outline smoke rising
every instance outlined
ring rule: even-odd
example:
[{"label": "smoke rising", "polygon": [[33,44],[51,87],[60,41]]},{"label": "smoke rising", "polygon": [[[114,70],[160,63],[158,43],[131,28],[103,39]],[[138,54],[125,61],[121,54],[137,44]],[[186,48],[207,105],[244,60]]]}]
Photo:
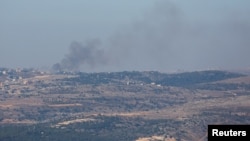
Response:
[{"label": "smoke rising", "polygon": [[75,41],[73,42],[72,42],[69,48],[69,54],[65,55],[65,57],[60,61],[62,62],[53,65],[53,70],[66,71],[75,71],[79,70],[82,65],[87,65],[91,67],[92,68],[98,65],[103,64],[101,65],[108,63],[105,61],[107,61],[103,50],[97,48],[102,43],[97,39],[93,39],[93,40],[86,41],[85,45]]},{"label": "smoke rising", "polygon": [[[98,40],[88,41],[83,45],[77,42],[73,42],[70,47],[70,53],[65,56],[60,63],[54,65],[54,69],[59,70],[78,70],[82,66],[87,66],[104,70],[106,69],[133,70],[157,70],[164,71],[168,69],[180,69],[184,70],[197,69],[204,69],[216,67],[222,68],[237,67],[244,65],[250,65],[248,61],[250,49],[250,27],[249,16],[234,11],[229,9],[220,13],[218,9],[214,9],[210,11],[206,11],[206,5],[200,4],[196,12],[198,18],[193,15],[188,15],[180,4],[176,2],[167,0],[157,1],[153,9],[146,11],[144,16],[119,30],[109,37],[102,46]],[[100,49],[101,45],[103,49]]]}]

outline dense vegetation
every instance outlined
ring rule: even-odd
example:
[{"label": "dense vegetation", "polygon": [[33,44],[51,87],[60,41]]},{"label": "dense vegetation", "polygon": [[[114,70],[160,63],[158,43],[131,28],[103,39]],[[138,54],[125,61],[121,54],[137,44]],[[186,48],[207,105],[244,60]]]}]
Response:
[{"label": "dense vegetation", "polygon": [[149,134],[162,134],[166,133],[161,129],[165,128],[167,130],[174,132],[181,123],[171,120],[160,120],[162,119],[154,120],[144,120],[137,118],[130,119],[118,117],[111,117],[99,116],[97,122],[91,122],[77,123],[70,125],[66,126],[66,128],[51,128],[48,124],[26,125],[9,125],[1,126],[0,131],[0,137],[1,141],[98,141],[96,140],[103,141],[123,141],[134,140],[142,136]]},{"label": "dense vegetation", "polygon": [[95,85],[113,83],[117,82],[121,82],[121,80],[131,81],[136,83],[143,83],[147,84],[154,83],[167,86],[178,86],[185,87],[190,86],[195,84],[211,82],[227,79],[232,78],[243,76],[242,74],[233,73],[222,71],[205,71],[189,72],[173,74],[169,74],[152,71],[146,72],[139,72],[135,71],[129,72],[125,71],[123,72],[101,73],[85,73],[81,72],[77,73],[79,77],[72,78],[68,78],[63,81],[83,84],[90,84]]},{"label": "dense vegetation", "polygon": [[232,83],[221,83],[211,84],[207,83],[209,84],[202,84],[196,85],[191,88],[195,89],[193,88],[197,89],[212,90],[223,91],[228,90],[226,91],[231,90],[238,90],[236,89],[250,90],[250,86],[249,84],[239,83],[240,84],[234,83],[236,84]]}]

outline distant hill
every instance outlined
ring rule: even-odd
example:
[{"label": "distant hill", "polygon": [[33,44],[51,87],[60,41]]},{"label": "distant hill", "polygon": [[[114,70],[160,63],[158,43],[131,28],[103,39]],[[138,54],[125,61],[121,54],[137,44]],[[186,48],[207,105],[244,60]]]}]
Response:
[{"label": "distant hill", "polygon": [[172,74],[162,73],[155,71],[145,71],[141,72],[137,71],[112,72],[108,73],[107,72],[97,73],[87,73],[81,72],[77,73],[78,77],[64,79],[64,81],[82,84],[92,84],[96,85],[112,83],[130,83],[151,84],[156,84],[164,86],[175,86],[186,87],[191,86],[196,84],[212,82],[223,80],[227,79],[240,77],[245,75],[242,74],[229,72],[225,71],[209,70],[210,71],[202,71],[188,72]]}]

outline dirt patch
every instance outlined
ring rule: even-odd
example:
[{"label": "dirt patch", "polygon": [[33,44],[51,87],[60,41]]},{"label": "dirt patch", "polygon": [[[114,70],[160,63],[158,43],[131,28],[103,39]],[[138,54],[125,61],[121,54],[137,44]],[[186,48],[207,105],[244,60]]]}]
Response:
[{"label": "dirt patch", "polygon": [[95,121],[95,119],[89,118],[84,118],[82,119],[78,119],[66,121],[58,123],[56,126],[60,126],[67,125],[75,123],[78,123],[91,121]]},{"label": "dirt patch", "polygon": [[78,106],[82,106],[82,104],[76,103],[74,104],[59,104],[47,105],[50,107],[71,107]]},{"label": "dirt patch", "polygon": [[151,137],[143,137],[136,140],[137,141],[176,141],[176,139],[171,137],[172,138],[161,136],[153,136]]},{"label": "dirt patch", "polygon": [[36,124],[37,122],[36,121],[28,120],[22,120],[20,121],[12,119],[3,119],[0,123],[4,124],[8,124],[6,123],[11,124]]}]

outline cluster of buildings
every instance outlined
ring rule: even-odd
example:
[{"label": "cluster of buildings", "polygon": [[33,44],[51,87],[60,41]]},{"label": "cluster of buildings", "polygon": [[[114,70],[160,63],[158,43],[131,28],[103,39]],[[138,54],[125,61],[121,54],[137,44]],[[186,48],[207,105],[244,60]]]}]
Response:
[{"label": "cluster of buildings", "polygon": [[34,69],[19,69],[21,68],[14,69],[4,68],[0,68],[0,90],[4,91],[10,89],[10,85],[22,84],[25,85],[29,84],[29,81],[26,80],[26,78],[34,77],[34,76],[46,74],[46,72],[39,71]]}]

